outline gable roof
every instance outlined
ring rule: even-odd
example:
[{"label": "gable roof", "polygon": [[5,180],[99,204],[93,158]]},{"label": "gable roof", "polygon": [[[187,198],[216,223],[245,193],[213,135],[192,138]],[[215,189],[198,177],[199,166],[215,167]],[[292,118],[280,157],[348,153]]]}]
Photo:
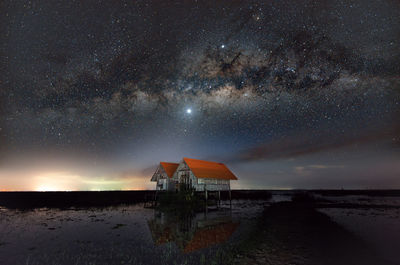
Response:
[{"label": "gable roof", "polygon": [[222,179],[227,180],[237,180],[237,177],[222,163],[200,160],[197,159],[183,158],[184,162],[185,162],[196,177],[199,178]]},{"label": "gable roof", "polygon": [[172,177],[177,168],[179,164],[177,163],[161,162],[160,161],[160,165],[161,165],[168,176],[170,178]]}]

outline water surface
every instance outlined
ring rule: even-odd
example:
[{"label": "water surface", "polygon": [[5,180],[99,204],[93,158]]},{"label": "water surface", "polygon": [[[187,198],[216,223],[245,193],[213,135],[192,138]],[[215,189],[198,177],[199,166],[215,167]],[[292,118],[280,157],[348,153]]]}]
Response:
[{"label": "water surface", "polygon": [[235,200],[231,210],[228,204],[223,204],[219,210],[211,210],[195,214],[178,215],[146,208],[141,204],[114,207],[64,210],[44,208],[26,211],[1,209],[0,228],[0,258],[3,264],[186,264],[205,264],[212,260],[221,263],[218,258],[222,257],[223,251],[228,251],[244,237],[253,228],[255,219],[268,203],[264,201]]}]

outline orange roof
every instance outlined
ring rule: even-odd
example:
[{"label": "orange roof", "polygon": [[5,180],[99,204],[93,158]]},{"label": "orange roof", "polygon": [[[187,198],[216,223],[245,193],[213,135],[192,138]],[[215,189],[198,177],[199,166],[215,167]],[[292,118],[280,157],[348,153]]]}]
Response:
[{"label": "orange roof", "polygon": [[192,239],[186,246],[183,251],[185,253],[208,247],[211,245],[220,243],[225,241],[231,236],[238,226],[238,223],[225,223],[212,228],[205,228],[197,230],[194,235]]},{"label": "orange roof", "polygon": [[171,178],[179,164],[177,163],[160,162],[161,165],[164,169],[169,178]]},{"label": "orange roof", "polygon": [[213,162],[195,159],[186,158],[182,158],[188,166],[196,177],[199,178],[222,179],[227,180],[237,180],[237,177],[222,163]]}]

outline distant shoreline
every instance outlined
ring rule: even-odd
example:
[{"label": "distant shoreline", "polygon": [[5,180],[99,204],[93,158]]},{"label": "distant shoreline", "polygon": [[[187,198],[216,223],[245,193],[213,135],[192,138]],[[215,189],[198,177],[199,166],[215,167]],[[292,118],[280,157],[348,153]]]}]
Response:
[{"label": "distant shoreline", "polygon": [[[154,197],[156,192],[155,190],[146,190],[140,191],[134,190],[136,191],[81,191],[41,192],[34,191],[32,192],[0,192],[0,206],[8,208],[23,209],[46,208],[97,207],[106,207],[127,204],[144,203],[145,201]],[[237,190],[232,190],[232,199],[262,199],[266,200],[271,198],[271,192],[264,190],[245,191]],[[221,200],[228,200],[228,191],[221,192]]]},{"label": "distant shoreline", "polygon": [[[79,208],[86,207],[104,207],[128,204],[144,203],[149,198],[155,195],[155,190],[134,190],[132,191],[49,191],[45,192],[31,191],[12,191],[0,192],[0,206],[13,209],[55,208],[68,208],[75,207]],[[281,195],[290,196],[299,192],[308,192],[315,195],[326,196],[370,196],[393,197],[400,197],[400,190],[391,190],[232,190],[232,199],[249,199],[258,200],[260,199],[267,200],[271,198],[271,194],[276,195]],[[228,200],[228,192],[221,192],[221,200]]]}]

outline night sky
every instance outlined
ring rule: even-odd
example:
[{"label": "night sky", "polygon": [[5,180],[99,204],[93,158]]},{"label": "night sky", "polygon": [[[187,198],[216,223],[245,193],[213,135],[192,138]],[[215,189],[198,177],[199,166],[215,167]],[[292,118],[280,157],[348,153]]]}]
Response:
[{"label": "night sky", "polygon": [[94,190],[155,188],[150,179],[159,161],[177,162],[186,157],[224,162],[239,178],[233,188],[400,188],[400,2],[394,0],[322,1],[83,1],[6,1],[0,4],[0,190]]}]

